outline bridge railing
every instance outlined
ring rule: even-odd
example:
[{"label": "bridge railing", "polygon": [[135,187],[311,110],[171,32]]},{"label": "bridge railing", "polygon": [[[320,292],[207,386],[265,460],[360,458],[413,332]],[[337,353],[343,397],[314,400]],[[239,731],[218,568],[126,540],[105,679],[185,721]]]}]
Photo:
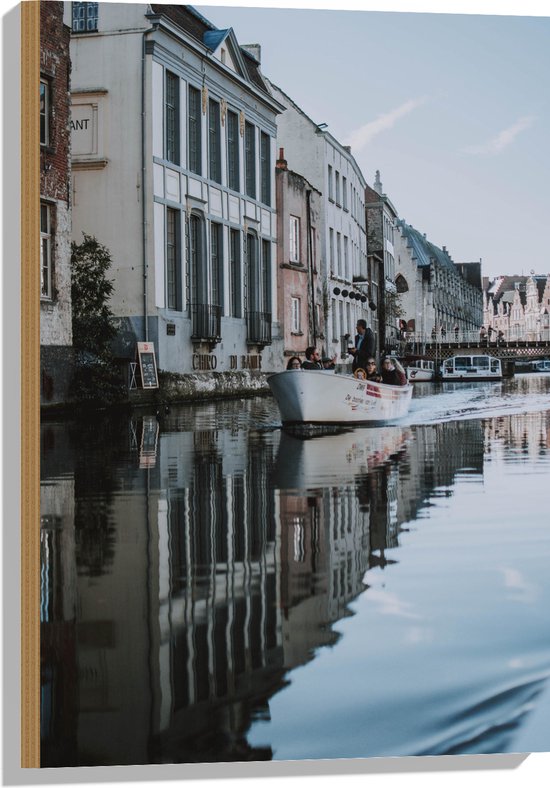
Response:
[{"label": "bridge railing", "polygon": [[438,346],[453,346],[478,348],[486,346],[531,347],[549,346],[549,338],[545,337],[538,339],[523,337],[508,337],[504,335],[500,335],[494,330],[489,337],[488,333],[482,334],[478,331],[453,331],[443,332],[437,331],[426,334],[408,332],[402,336],[399,343],[401,352],[419,354]]}]

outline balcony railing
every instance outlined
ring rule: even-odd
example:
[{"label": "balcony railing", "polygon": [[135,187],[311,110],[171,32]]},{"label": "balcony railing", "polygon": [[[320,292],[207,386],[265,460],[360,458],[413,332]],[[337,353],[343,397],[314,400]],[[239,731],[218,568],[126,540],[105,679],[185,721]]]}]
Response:
[{"label": "balcony railing", "polygon": [[251,344],[266,345],[271,344],[272,339],[271,324],[271,313],[263,312],[249,312],[246,317],[247,327],[247,342]]},{"label": "balcony railing", "polygon": [[193,340],[217,341],[221,341],[221,321],[222,307],[208,304],[191,304],[192,336]]}]

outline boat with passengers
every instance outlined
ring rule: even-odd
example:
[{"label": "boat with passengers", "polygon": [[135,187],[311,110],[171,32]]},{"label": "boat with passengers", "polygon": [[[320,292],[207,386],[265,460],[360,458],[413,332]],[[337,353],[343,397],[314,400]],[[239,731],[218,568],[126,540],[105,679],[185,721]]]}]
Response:
[{"label": "boat with passengers", "polygon": [[418,358],[410,361],[406,368],[407,379],[410,383],[431,381],[435,380],[435,366],[434,361],[428,359]]},{"label": "boat with passengers", "polygon": [[444,360],[441,369],[441,380],[448,381],[501,380],[503,376],[501,363],[500,359],[489,355],[455,355]]},{"label": "boat with passengers", "polygon": [[359,379],[349,374],[328,373],[320,370],[288,370],[268,376],[268,382],[280,411],[283,425],[302,424],[325,425],[356,424],[394,420],[406,415],[409,409],[413,388],[410,384],[396,386]]}]

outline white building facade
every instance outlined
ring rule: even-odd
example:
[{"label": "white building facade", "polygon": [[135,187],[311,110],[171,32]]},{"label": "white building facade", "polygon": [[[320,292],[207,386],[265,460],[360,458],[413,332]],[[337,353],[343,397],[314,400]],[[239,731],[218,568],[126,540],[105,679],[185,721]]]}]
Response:
[{"label": "white building facade", "polygon": [[289,169],[300,173],[322,194],[319,218],[322,227],[317,228],[322,249],[315,251],[319,260],[321,278],[323,282],[323,313],[325,333],[318,337],[318,343],[331,357],[335,352],[340,358],[341,339],[346,333],[353,337],[357,318],[363,318],[371,325],[367,294],[367,247],[365,205],[365,193],[366,181],[349,148],[340,144],[323,126],[314,122],[278,87],[270,83],[271,93],[286,109],[277,119],[277,144],[282,149]]},{"label": "white building facade", "polygon": [[270,369],[278,365],[281,354],[273,317],[276,313],[276,219],[274,178],[276,117],[281,108],[268,92],[254,56],[240,47],[232,30],[218,30],[190,6],[89,3],[66,4],[67,23],[72,26],[73,239],[80,241],[82,231],[94,236],[110,250],[114,261],[110,274],[115,286],[111,304],[119,325],[116,356],[134,361],[137,341],[154,343],[159,369],[178,374],[204,370]]}]

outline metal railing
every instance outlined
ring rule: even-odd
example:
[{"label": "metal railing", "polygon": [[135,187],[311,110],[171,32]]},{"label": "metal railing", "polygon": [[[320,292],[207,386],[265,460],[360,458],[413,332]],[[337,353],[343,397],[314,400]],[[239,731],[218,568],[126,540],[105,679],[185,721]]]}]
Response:
[{"label": "metal railing", "polygon": [[266,345],[271,344],[272,338],[271,322],[272,314],[265,312],[248,312],[246,316],[247,334],[247,342],[262,345]]},{"label": "metal railing", "polygon": [[192,339],[198,340],[217,341],[221,341],[221,319],[222,309],[220,306],[207,304],[190,304],[191,313]]}]

